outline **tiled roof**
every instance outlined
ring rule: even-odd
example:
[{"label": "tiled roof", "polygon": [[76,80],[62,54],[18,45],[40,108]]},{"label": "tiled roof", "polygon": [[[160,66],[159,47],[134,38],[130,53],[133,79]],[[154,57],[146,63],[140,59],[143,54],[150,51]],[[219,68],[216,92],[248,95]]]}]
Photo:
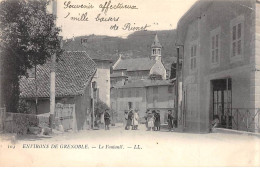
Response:
[{"label": "tiled roof", "polygon": [[[94,61],[84,52],[64,52],[59,61],[56,65],[56,97],[69,96],[79,95],[84,93],[85,88],[91,80],[96,70],[96,65]],[[37,97],[50,97],[50,62],[48,61],[47,63],[41,66],[37,66],[37,73],[36,77],[37,83]],[[22,77],[20,80],[20,96],[23,98],[32,98],[36,96],[35,79],[28,78]]]},{"label": "tiled roof", "polygon": [[145,79],[143,80],[139,80],[131,82],[129,82],[124,85],[120,87],[116,87],[119,88],[133,88],[144,87],[159,86],[174,85],[170,80],[155,80]]},{"label": "tiled roof", "polygon": [[110,76],[111,78],[116,77],[127,77],[127,76],[121,73],[112,73]]},{"label": "tiled roof", "polygon": [[115,66],[114,70],[119,70],[126,69],[127,71],[150,70],[152,67],[156,62],[155,60],[151,60],[151,59],[147,57],[148,58],[135,58],[127,59],[123,59]]}]

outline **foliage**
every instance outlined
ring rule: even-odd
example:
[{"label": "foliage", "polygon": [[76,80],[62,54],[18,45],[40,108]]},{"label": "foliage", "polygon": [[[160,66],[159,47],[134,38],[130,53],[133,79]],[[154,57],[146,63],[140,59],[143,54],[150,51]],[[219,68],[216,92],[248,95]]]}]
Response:
[{"label": "foliage", "polygon": [[148,77],[152,80],[162,80],[162,75],[156,74],[152,74]]},{"label": "foliage", "polygon": [[29,114],[13,113],[9,113],[13,115],[13,121],[11,125],[7,126],[6,127],[5,131],[20,134],[27,134],[29,127],[38,127],[39,123],[39,121],[36,115]]},{"label": "foliage", "polygon": [[107,104],[100,100],[99,99],[96,103],[95,101],[95,115],[98,117],[100,117],[101,114],[105,112],[106,109],[110,109],[109,110],[111,109],[107,106]]},{"label": "foliage", "polygon": [[176,63],[172,63],[171,68],[170,80],[171,79],[177,78],[176,77]]},{"label": "foliage", "polygon": [[[87,38],[89,40],[85,46],[86,51],[89,53],[93,52],[93,55],[97,53],[106,54],[106,57],[116,61],[119,58],[118,53],[122,54],[122,58],[130,58],[147,57],[151,56],[151,46],[154,40],[155,34],[157,33],[160,42],[163,47],[162,50],[162,61],[168,71],[169,70],[173,61],[176,61],[176,49],[174,46],[176,39],[176,30],[163,30],[161,31],[137,31],[129,35],[125,38],[105,36],[95,35],[84,36],[74,37],[74,41],[75,45],[73,46],[64,46],[68,51],[75,50],[75,46],[80,48],[78,50],[82,50],[81,43],[81,39]],[[96,57],[102,57],[102,54]],[[71,42],[70,40],[66,42]],[[182,53],[182,50],[179,52]]]},{"label": "foliage", "polygon": [[60,29],[55,26],[55,19],[53,15],[47,13],[46,8],[48,4],[46,0],[2,0],[0,6],[0,41],[2,61],[3,66],[4,84],[3,96],[8,111],[16,112],[17,111],[19,95],[19,77],[25,75],[27,69],[30,69],[36,65],[43,64],[56,52],[57,58],[62,54],[62,50],[60,46],[59,33]]},{"label": "foliage", "polygon": [[22,99],[20,99],[19,102],[17,111],[20,113],[22,113],[29,114],[31,110],[30,111],[30,107],[29,103]]}]

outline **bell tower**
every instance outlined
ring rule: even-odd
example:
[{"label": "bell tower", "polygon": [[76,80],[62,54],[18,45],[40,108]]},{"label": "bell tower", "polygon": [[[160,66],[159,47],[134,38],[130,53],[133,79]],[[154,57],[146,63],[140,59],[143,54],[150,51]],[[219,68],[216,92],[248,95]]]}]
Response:
[{"label": "bell tower", "polygon": [[151,46],[151,58],[155,60],[160,60],[161,62],[161,51],[162,47],[158,39],[158,37],[156,33],[153,44]]}]

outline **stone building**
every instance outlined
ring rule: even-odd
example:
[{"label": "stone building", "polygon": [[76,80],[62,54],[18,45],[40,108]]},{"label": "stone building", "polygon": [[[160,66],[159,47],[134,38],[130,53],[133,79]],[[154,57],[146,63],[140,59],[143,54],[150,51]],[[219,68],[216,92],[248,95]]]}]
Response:
[{"label": "stone building", "polygon": [[212,120],[217,117],[220,121],[220,126],[240,130],[255,131],[259,130],[259,125],[260,91],[259,81],[260,77],[259,70],[260,59],[259,54],[260,40],[259,36],[260,30],[260,5],[258,1],[252,0],[229,0],[225,1],[215,0],[199,0],[194,4],[178,22],[177,31],[177,44],[183,45],[184,49],[184,62],[182,71],[183,83],[183,114],[178,113],[182,120],[180,124],[185,131],[205,132],[209,132]]},{"label": "stone building", "polygon": [[113,87],[114,85],[118,86],[119,85],[124,85],[125,81],[128,80],[133,81],[135,80],[146,79],[151,75],[160,75],[165,81],[166,77],[166,70],[162,62],[161,57],[161,53],[162,47],[158,39],[157,35],[156,35],[153,43],[151,46],[151,56],[149,57],[138,58],[122,59],[122,56],[120,56],[113,66],[113,72],[111,75],[111,86]]},{"label": "stone building", "polygon": [[[69,114],[64,112],[63,119],[69,119],[70,123],[75,124],[72,126],[77,128],[73,130],[82,130],[84,125],[91,113],[92,108],[91,103],[91,82],[96,71],[96,63],[84,52],[64,52],[60,60],[56,65],[56,77],[55,102],[60,104],[73,105],[74,111],[70,111],[70,115],[66,115]],[[41,114],[50,112],[50,67],[51,63],[49,60],[46,64],[37,66],[36,71],[36,78],[34,74],[29,74],[29,78],[24,76],[20,79],[20,98],[25,100],[29,105],[32,114]],[[55,114],[57,115],[57,111]]]},{"label": "stone building", "polygon": [[96,82],[97,91],[98,95],[98,99],[105,103],[109,108],[110,106],[110,68],[112,64],[112,60],[108,59],[108,58],[105,54],[101,54],[96,51],[87,48],[87,39],[81,38],[83,39],[77,39],[73,38],[72,40],[68,40],[64,42],[64,44],[63,48],[67,51],[73,51],[84,52],[95,62],[97,66],[97,70],[92,82]]},{"label": "stone building", "polygon": [[139,117],[144,118],[146,110],[149,109],[160,110],[161,118],[161,123],[165,123],[166,119],[165,118],[166,114],[169,109],[172,110],[174,107],[174,85],[171,81],[167,80],[152,80],[147,79],[143,80],[138,80],[131,82],[127,83],[123,86],[115,87],[111,89],[111,107],[118,115],[118,121],[122,121],[124,118],[124,112],[130,109],[135,109],[139,110]]}]

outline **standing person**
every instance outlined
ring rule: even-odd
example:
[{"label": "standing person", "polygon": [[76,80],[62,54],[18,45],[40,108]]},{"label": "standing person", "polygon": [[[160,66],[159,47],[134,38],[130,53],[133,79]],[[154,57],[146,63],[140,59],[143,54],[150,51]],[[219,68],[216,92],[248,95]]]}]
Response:
[{"label": "standing person", "polygon": [[177,114],[175,110],[173,113],[173,124],[174,128],[177,128]]},{"label": "standing person", "polygon": [[155,126],[155,130],[159,131],[160,129],[160,112],[158,109],[156,113],[154,110],[155,121],[154,126]]},{"label": "standing person", "polygon": [[126,111],[125,110],[124,119],[125,130],[128,130],[127,125],[128,116],[128,112]]},{"label": "standing person", "polygon": [[144,118],[145,118],[145,124],[148,131],[148,115],[150,111],[151,110],[147,109],[146,114]]},{"label": "standing person", "polygon": [[106,109],[105,112],[104,116],[105,124],[105,130],[109,130],[110,119],[110,115],[108,111],[108,109]]},{"label": "standing person", "polygon": [[138,114],[138,110],[136,109],[133,115],[133,130],[137,130],[138,126],[138,122],[139,118]]},{"label": "standing person", "polygon": [[148,118],[148,126],[149,130],[151,130],[152,131],[154,127],[154,117],[153,113],[150,112],[148,115],[147,120]]},{"label": "standing person", "polygon": [[173,120],[172,111],[170,110],[168,110],[167,120],[168,124],[169,131],[171,131],[173,127]]},{"label": "standing person", "polygon": [[128,114],[127,125],[127,130],[129,130],[130,126],[132,126],[133,112],[131,109]]}]

